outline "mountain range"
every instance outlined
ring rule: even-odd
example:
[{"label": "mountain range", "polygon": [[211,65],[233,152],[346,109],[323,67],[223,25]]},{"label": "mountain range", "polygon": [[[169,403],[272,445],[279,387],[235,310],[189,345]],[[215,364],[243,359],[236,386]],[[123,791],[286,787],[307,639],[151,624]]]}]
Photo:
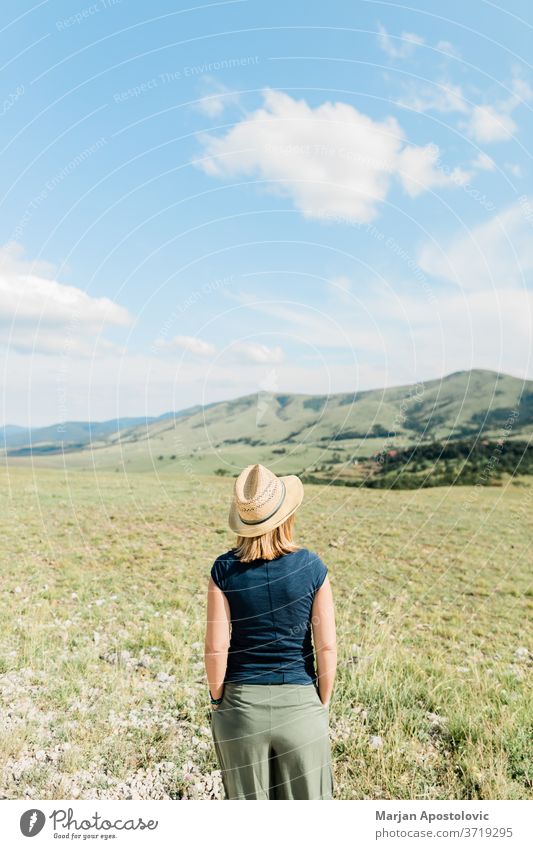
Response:
[{"label": "mountain range", "polygon": [[159,417],[118,419],[99,423],[71,422],[31,430],[9,426],[0,429],[5,454],[12,458],[29,457],[49,465],[65,464],[78,468],[127,468],[133,471],[157,469],[195,474],[204,473],[233,474],[250,462],[261,462],[281,473],[312,471],[412,445],[454,440],[505,439],[529,439],[533,430],[533,382],[487,370],[475,369],[420,383],[387,388],[327,395],[291,394],[260,392],[229,400],[167,413]]}]

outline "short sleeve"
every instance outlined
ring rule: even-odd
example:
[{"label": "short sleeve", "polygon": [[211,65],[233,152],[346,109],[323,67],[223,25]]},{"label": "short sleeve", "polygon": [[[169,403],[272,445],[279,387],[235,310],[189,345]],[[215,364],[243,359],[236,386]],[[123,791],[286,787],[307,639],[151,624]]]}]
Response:
[{"label": "short sleeve", "polygon": [[216,585],[223,591],[225,587],[223,562],[219,559],[216,559],[211,569],[211,576]]},{"label": "short sleeve", "polygon": [[322,585],[328,573],[328,569],[322,560],[317,554],[312,554],[312,570],[313,591],[316,592]]}]

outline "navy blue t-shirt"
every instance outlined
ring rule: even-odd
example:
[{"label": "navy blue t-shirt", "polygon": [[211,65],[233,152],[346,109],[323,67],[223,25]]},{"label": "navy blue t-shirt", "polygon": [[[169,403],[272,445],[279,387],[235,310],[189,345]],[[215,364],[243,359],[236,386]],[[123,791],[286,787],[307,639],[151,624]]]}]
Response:
[{"label": "navy blue t-shirt", "polygon": [[315,594],[325,580],[328,569],[317,554],[303,548],[270,561],[260,560],[242,564],[236,556],[233,549],[218,557],[212,566],[211,576],[228,600],[231,617],[231,636],[225,682],[268,684],[296,683],[303,684],[317,683],[311,633],[311,611]]}]

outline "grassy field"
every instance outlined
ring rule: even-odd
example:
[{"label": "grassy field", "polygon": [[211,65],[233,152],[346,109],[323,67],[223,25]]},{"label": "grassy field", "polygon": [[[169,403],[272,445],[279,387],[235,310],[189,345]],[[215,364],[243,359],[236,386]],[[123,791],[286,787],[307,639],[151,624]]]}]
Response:
[{"label": "grassy field", "polygon": [[[21,468],[0,470],[2,530],[1,562],[0,747],[2,778],[0,793],[7,798],[221,798],[222,790],[211,741],[203,664],[205,590],[213,558],[234,544],[225,522],[232,480],[183,474],[132,474]],[[328,565],[337,608],[339,671],[330,711],[336,794],[338,799],[533,799],[533,735],[531,546],[533,535],[533,489],[524,480],[521,486],[440,488],[397,492],[306,486],[306,498],[297,519],[298,541],[319,553]]]}]

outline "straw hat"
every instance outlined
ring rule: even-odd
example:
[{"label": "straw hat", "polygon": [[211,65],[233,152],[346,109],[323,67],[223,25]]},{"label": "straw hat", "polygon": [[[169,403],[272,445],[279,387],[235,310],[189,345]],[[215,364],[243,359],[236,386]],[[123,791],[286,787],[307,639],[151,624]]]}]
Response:
[{"label": "straw hat", "polygon": [[260,464],[247,466],[235,480],[233,499],[229,515],[229,527],[237,534],[244,537],[256,537],[268,532],[279,526],[296,511],[303,499],[304,491],[302,481],[295,475],[278,477],[268,469]]}]

